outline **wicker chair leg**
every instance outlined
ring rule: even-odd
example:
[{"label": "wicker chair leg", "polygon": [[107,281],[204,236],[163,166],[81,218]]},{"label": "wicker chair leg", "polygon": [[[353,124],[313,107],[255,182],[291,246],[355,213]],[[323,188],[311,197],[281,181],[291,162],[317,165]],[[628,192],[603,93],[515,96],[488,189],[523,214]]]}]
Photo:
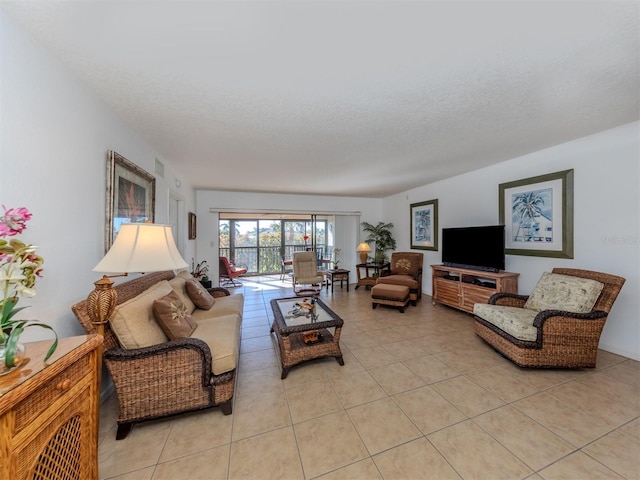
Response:
[{"label": "wicker chair leg", "polygon": [[231,399],[227,401],[226,401],[219,405],[224,415],[228,415],[232,414],[232,399]]},{"label": "wicker chair leg", "polygon": [[128,435],[131,431],[135,423],[131,422],[125,422],[123,423],[119,423],[117,428],[116,439],[117,440],[121,440],[127,437]]}]

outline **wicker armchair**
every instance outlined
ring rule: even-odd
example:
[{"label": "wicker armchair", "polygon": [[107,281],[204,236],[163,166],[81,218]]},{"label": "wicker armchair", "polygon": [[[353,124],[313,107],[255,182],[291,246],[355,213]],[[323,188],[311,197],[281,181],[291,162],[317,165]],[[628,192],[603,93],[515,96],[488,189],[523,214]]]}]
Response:
[{"label": "wicker armchair", "polygon": [[413,306],[416,306],[417,302],[422,296],[423,254],[414,252],[394,252],[391,254],[390,269],[382,271],[381,275],[377,280],[377,284],[388,284],[401,285],[409,287],[410,293],[410,300]]},{"label": "wicker armchair", "polygon": [[[497,351],[521,367],[564,368],[595,367],[600,336],[609,312],[625,281],[623,277],[593,271],[563,268],[554,268],[552,273],[595,280],[604,284],[603,289],[590,312],[584,313],[574,313],[557,310],[543,310],[535,314],[533,326],[536,330],[536,340],[521,340],[507,333],[479,316],[475,314],[475,332]],[[489,304],[508,307],[523,308],[529,296],[506,293],[496,293],[489,300]]]},{"label": "wicker armchair", "polygon": [[[135,423],[185,412],[219,406],[225,415],[232,414],[232,400],[235,383],[235,370],[219,375],[213,375],[211,351],[205,342],[196,338],[185,338],[143,348],[125,349],[121,347],[108,322],[105,326],[103,359],[113,379],[119,403],[118,426],[116,440],[125,438]],[[118,295],[117,305],[126,302],[162,280],[171,280],[175,274],[169,271],[149,274],[115,286]],[[72,310],[87,333],[96,333],[96,329],[90,319],[87,308],[87,299],[72,306]],[[229,291],[223,288],[207,289],[214,297],[229,296]]]}]

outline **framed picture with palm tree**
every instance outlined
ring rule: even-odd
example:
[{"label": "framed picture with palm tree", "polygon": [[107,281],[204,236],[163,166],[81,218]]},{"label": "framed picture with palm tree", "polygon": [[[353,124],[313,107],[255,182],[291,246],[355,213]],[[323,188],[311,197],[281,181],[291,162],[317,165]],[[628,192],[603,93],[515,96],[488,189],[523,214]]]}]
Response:
[{"label": "framed picture with palm tree", "polygon": [[105,234],[105,253],[107,252],[115,240],[120,228],[123,223],[153,223],[155,216],[155,177],[114,151],[109,151],[107,165],[106,229]]},{"label": "framed picture with palm tree", "polygon": [[505,183],[499,185],[499,222],[505,225],[505,254],[566,258],[573,258],[573,169],[571,169]]}]

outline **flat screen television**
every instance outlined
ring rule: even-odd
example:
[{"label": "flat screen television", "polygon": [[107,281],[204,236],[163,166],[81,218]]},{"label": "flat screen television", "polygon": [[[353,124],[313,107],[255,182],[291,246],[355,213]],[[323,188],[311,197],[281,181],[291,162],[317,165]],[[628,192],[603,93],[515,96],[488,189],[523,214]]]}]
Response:
[{"label": "flat screen television", "polygon": [[442,262],[446,266],[493,272],[497,272],[505,269],[505,229],[504,225],[465,227],[453,228],[442,228]]}]

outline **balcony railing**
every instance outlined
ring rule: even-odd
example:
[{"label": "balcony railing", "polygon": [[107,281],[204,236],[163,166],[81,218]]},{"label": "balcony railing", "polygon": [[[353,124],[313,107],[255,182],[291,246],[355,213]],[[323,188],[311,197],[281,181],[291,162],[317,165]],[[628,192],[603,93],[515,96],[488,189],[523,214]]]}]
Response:
[{"label": "balcony railing", "polygon": [[[282,266],[279,246],[264,246],[259,247],[234,247],[232,256],[230,247],[219,247],[219,255],[227,257],[235,265],[247,268],[247,275],[260,275],[277,274],[281,272]],[[291,259],[294,251],[304,251],[306,247],[303,245],[286,245],[284,259]],[[324,246],[319,246],[319,248],[324,252]]]}]

